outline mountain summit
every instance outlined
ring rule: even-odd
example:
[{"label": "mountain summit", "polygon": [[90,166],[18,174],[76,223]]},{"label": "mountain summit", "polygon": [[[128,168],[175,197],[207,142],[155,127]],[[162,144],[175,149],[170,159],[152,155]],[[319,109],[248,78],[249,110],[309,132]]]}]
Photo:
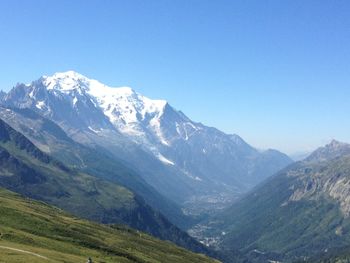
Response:
[{"label": "mountain summit", "polygon": [[[150,128],[156,133],[158,123],[157,119],[162,115],[167,102],[163,100],[152,100],[137,93],[129,87],[112,88],[105,85],[96,80],[90,79],[80,74],[72,71],[61,73],[57,73],[50,77],[43,77],[43,83],[47,88],[47,90],[56,90],[70,97],[72,106],[77,107],[76,105],[87,99],[102,110],[103,113],[114,126],[120,131],[126,134],[137,135],[144,135],[145,131],[142,126],[149,118]],[[95,130],[90,127],[92,131],[97,132],[100,130]]]},{"label": "mountain summit", "polygon": [[340,157],[347,154],[350,154],[350,144],[345,143],[334,140],[333,139],[330,143],[324,146],[317,149],[306,158],[306,161],[326,161]]},{"label": "mountain summit", "polygon": [[[292,159],[277,151],[259,151],[248,144],[238,135],[228,135],[216,129],[191,120],[182,112],[175,109],[164,100],[152,100],[127,87],[109,87],[96,80],[90,79],[73,71],[69,71],[48,76],[44,76],[29,84],[18,84],[7,94],[2,96],[2,103],[5,107],[30,109],[56,123],[74,140],[87,146],[104,150],[127,163],[142,175],[146,181],[164,195],[187,208],[192,214],[193,202],[199,207],[198,202],[203,203],[203,207],[210,210],[209,204],[213,204],[229,202],[236,194],[247,190],[278,170],[290,163]],[[49,150],[51,145],[44,145]]]}]

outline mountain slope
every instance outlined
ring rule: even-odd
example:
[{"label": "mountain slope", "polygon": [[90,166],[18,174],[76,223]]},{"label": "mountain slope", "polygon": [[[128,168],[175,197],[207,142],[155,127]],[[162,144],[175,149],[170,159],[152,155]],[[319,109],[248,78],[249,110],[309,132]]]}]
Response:
[{"label": "mountain slope", "polygon": [[[13,88],[3,99],[3,104],[11,107],[24,108],[29,108],[58,124],[71,139],[90,147],[102,147],[118,158],[126,162],[141,175],[151,185],[162,194],[183,206],[192,207],[199,200],[203,201],[203,210],[219,193],[223,195],[217,202],[228,203],[238,194],[245,191],[291,162],[288,156],[276,151],[262,153],[247,144],[238,135],[228,135],[216,129],[192,121],[181,112],[176,110],[165,101],[161,100],[152,100],[127,87],[117,88],[112,88],[74,72],[70,71],[43,77],[29,85],[20,84]],[[191,209],[187,209],[187,213],[192,213]]]},{"label": "mountain slope", "polygon": [[0,120],[0,186],[32,198],[50,203],[81,217],[104,223],[123,223],[163,239],[170,240],[180,245],[199,252],[208,252],[205,248],[168,221],[164,216],[150,207],[139,197],[123,187],[70,169],[50,157],[41,151],[25,137],[9,126],[4,121]]},{"label": "mountain slope", "polygon": [[126,187],[139,195],[149,204],[154,208],[162,213],[176,225],[184,227],[192,222],[189,217],[184,216],[178,205],[161,195],[152,187],[145,182],[139,175],[120,160],[102,149],[97,148],[93,149],[84,146],[72,140],[58,125],[29,109],[12,109],[0,107],[0,114],[1,118],[32,141],[38,147],[43,151],[64,163],[66,165],[78,169],[96,177],[108,180],[119,184]]},{"label": "mountain slope", "polygon": [[168,242],[155,239],[143,233],[122,227],[101,225],[73,217],[61,210],[43,203],[23,198],[16,194],[0,188],[0,261],[10,263],[38,262],[65,262],[70,263],[85,262],[89,256],[96,262],[177,262],[181,263],[190,262],[217,262],[204,256],[187,251]]},{"label": "mountain slope", "polygon": [[219,248],[228,252],[236,250],[248,256],[252,262],[266,262],[266,260],[282,260],[288,262],[315,256],[319,257],[324,256],[327,251],[331,251],[348,245],[350,241],[350,221],[349,217],[350,205],[350,156],[349,145],[333,141],[331,144],[317,150],[302,162],[298,162],[281,171],[257,187],[226,211],[206,222],[207,228],[204,235],[211,236]]}]

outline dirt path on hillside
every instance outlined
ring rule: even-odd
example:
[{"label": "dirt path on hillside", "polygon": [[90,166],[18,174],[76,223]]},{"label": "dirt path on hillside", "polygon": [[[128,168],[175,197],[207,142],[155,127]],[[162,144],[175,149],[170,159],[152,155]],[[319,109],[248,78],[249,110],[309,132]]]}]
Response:
[{"label": "dirt path on hillside", "polygon": [[23,250],[9,247],[5,246],[0,246],[0,249],[5,249],[19,252],[28,254],[41,258],[48,260],[48,258],[39,254],[28,251]]}]

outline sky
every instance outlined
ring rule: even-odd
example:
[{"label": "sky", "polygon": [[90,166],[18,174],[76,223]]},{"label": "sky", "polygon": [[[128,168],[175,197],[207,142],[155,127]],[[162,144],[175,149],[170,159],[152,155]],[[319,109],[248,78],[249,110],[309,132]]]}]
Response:
[{"label": "sky", "polygon": [[311,0],[262,1],[200,0],[80,0],[0,0],[0,88],[7,91],[19,82],[28,83],[42,76],[69,70],[73,70],[111,86],[129,86],[145,96],[156,99],[166,99],[175,108],[182,111],[193,120],[219,129],[225,132],[238,134],[249,143],[261,149],[274,148],[290,154],[312,150],[334,139],[350,143],[350,1],[344,0],[315,1]]}]

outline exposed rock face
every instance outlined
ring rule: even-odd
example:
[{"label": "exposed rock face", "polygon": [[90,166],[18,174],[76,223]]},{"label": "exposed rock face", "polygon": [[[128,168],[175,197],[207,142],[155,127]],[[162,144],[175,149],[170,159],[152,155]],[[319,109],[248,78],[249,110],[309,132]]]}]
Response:
[{"label": "exposed rock face", "polygon": [[338,202],[343,213],[346,217],[350,216],[350,156],[346,154],[346,156],[328,161],[324,161],[319,164],[307,164],[309,167],[300,171],[293,171],[288,173],[288,176],[293,176],[297,177],[298,184],[292,186],[293,193],[289,199],[289,201],[297,201],[305,199],[315,200],[323,196],[323,197],[332,198]]},{"label": "exposed rock face", "polygon": [[344,178],[340,180],[330,186],[328,190],[331,197],[337,200],[340,204],[341,209],[344,214],[347,218],[350,214],[350,180]]},{"label": "exposed rock face", "polygon": [[303,164],[301,168],[289,171],[286,176],[297,177],[298,184],[290,187],[293,193],[289,199],[289,201],[298,201],[304,199],[316,200],[322,196],[328,198],[332,198],[338,202],[343,213],[346,217],[350,216],[350,145],[333,140],[332,142],[324,147],[319,148],[301,163]]}]

